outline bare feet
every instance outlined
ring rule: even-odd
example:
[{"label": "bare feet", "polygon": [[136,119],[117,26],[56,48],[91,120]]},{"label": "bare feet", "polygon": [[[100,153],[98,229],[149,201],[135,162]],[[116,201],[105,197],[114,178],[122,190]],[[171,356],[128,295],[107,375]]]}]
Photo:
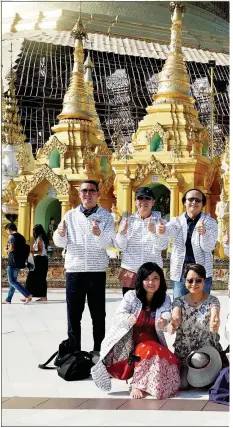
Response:
[{"label": "bare feet", "polygon": [[42,298],[35,300],[38,301],[47,301],[47,297],[40,297]]},{"label": "bare feet", "polygon": [[2,301],[2,304],[11,304],[11,302],[6,301]]},{"label": "bare feet", "polygon": [[29,303],[32,299],[32,295],[29,295],[26,299],[24,304],[25,304]]},{"label": "bare feet", "polygon": [[132,385],[132,390],[130,396],[131,394],[131,398],[136,399],[142,399],[143,397],[143,392],[139,389],[138,389],[133,386]]},{"label": "bare feet", "polygon": [[22,298],[24,299],[20,299],[20,301],[25,302],[26,300],[26,298]]}]

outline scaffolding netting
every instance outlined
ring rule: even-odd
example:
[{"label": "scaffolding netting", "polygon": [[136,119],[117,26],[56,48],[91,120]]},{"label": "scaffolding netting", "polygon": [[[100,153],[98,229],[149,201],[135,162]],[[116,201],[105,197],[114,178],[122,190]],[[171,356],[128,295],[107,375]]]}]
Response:
[{"label": "scaffolding netting", "polygon": [[[147,106],[152,104],[152,95],[157,92],[158,74],[161,70],[165,61],[161,59],[125,55],[91,50],[90,54],[94,65],[93,73],[94,93],[97,113],[99,116],[108,146],[112,148],[113,136],[119,131],[125,142],[131,142],[132,134],[137,130],[139,121],[145,116]],[[32,143],[34,155],[38,148],[44,145],[51,134],[51,127],[58,123],[57,116],[61,111],[64,96],[69,84],[73,65],[73,47],[57,45],[48,43],[25,40],[15,66],[16,72],[16,95],[18,100],[23,128],[28,142]],[[229,135],[229,67],[217,65],[214,70],[214,156],[221,154],[224,150],[225,144],[225,137]],[[211,117],[210,72],[208,64],[193,62],[186,62],[191,84],[191,94],[196,100],[195,106],[199,113],[200,122],[210,130]]]}]

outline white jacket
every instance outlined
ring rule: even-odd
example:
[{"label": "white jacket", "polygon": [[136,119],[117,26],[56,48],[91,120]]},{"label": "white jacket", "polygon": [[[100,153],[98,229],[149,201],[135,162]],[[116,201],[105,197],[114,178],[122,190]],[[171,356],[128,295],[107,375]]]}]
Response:
[{"label": "white jacket", "polygon": [[[122,260],[121,267],[133,272],[136,272],[143,263],[148,262],[156,262],[162,269],[163,263],[161,253],[162,250],[167,249],[168,243],[168,238],[164,235],[160,235],[148,231],[148,224],[151,218],[151,217],[146,218],[145,220],[141,219],[138,213],[135,213],[128,218],[128,230],[126,234],[122,236],[119,232],[116,236],[116,246],[122,253]],[[156,224],[161,216],[161,212],[152,212],[152,217],[155,223]]]},{"label": "white jacket", "polygon": [[[95,271],[97,272],[106,271],[109,259],[105,249],[114,245],[115,231],[113,218],[111,214],[105,209],[99,206],[96,212],[87,217],[80,211],[80,205],[77,208],[69,211],[65,214],[64,218],[67,228],[66,234],[63,238],[59,235],[57,230],[54,232],[53,239],[56,246],[65,248],[67,249],[65,257],[65,268],[67,272],[84,272]],[[101,231],[100,236],[94,236],[91,230],[93,220],[97,220]]]},{"label": "white jacket", "polygon": [[[92,377],[97,386],[101,389],[105,391],[111,390],[111,380],[103,361],[104,359],[115,345],[121,340],[125,338],[128,332],[133,330],[133,326],[128,322],[130,315],[134,314],[137,319],[142,308],[142,302],[137,298],[135,290],[129,290],[124,296],[114,316],[112,326],[106,335],[101,345],[100,358],[98,362],[91,370]],[[156,323],[161,313],[166,311],[170,316],[171,308],[171,301],[169,296],[167,295],[162,306],[155,311],[155,331],[156,331],[159,343],[166,347],[167,345],[163,330],[157,327]]]},{"label": "white jacket", "polygon": [[[208,214],[201,213],[200,219],[194,229],[191,240],[194,256],[196,263],[205,267],[206,273],[206,277],[213,277],[213,259],[212,252],[216,246],[218,231],[217,222]],[[186,250],[187,231],[188,231],[187,221],[184,212],[181,216],[173,218],[166,224],[166,229],[165,236],[170,237],[174,237],[173,248],[172,248],[170,268],[170,279],[176,281],[180,281],[182,274],[183,266],[185,258]],[[197,230],[198,223],[203,220],[206,231],[205,235],[200,235]]]}]

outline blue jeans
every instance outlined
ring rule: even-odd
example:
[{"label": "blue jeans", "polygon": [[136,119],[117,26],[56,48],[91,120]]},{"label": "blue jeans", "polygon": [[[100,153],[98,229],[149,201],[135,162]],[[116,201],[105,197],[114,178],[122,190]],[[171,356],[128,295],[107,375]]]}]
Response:
[{"label": "blue jeans", "polygon": [[20,269],[11,267],[12,266],[8,266],[7,268],[7,272],[9,284],[10,286],[6,300],[6,302],[11,302],[12,299],[14,294],[15,290],[19,291],[26,299],[30,294],[17,280],[18,274]]},{"label": "blue jeans", "polygon": [[[178,298],[185,295],[189,293],[189,292],[185,286],[185,283],[183,273],[180,281],[172,281],[173,295],[173,299]],[[212,286],[212,277],[207,277],[209,278],[206,278],[204,286],[203,291],[209,294],[211,294],[210,293]]]}]

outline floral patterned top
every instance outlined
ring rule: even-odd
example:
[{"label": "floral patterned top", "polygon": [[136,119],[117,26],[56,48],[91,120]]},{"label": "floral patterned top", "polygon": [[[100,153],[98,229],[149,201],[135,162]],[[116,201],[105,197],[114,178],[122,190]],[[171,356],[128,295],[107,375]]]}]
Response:
[{"label": "floral patterned top", "polygon": [[208,295],[205,301],[197,307],[192,306],[185,300],[183,296],[174,300],[173,307],[181,307],[182,322],[180,327],[176,331],[176,337],[173,346],[174,346],[175,354],[179,357],[183,364],[186,364],[186,359],[189,353],[206,345],[212,346],[221,352],[222,348],[219,342],[220,337],[218,333],[211,333],[209,327],[211,307],[220,308],[220,302],[214,295]]}]

